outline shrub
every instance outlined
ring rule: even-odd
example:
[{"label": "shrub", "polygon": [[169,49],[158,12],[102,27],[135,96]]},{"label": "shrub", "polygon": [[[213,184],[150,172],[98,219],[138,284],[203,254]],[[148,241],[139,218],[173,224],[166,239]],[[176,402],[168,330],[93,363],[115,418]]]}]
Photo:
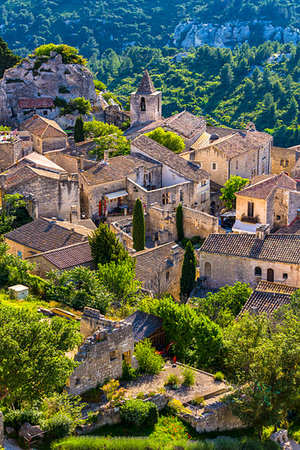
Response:
[{"label": "shrub", "polygon": [[163,358],[156,352],[151,343],[150,339],[145,339],[137,344],[135,351],[136,358],[137,358],[140,370],[143,373],[152,374],[150,375],[158,374],[161,370],[164,364]]},{"label": "shrub", "polygon": [[205,405],[205,402],[203,396],[197,396],[192,400],[192,404],[198,406]]},{"label": "shrub", "polygon": [[41,426],[44,431],[47,431],[47,439],[50,440],[59,439],[67,436],[71,433],[73,422],[71,416],[63,412],[58,412],[58,413],[49,418],[42,421]]},{"label": "shrub", "polygon": [[140,399],[136,399],[132,400],[127,400],[120,408],[120,414],[123,421],[132,424],[136,426],[140,426],[147,421],[147,425],[153,425],[157,422],[158,418],[158,413],[157,406],[152,402],[145,402]]},{"label": "shrub", "polygon": [[250,439],[246,438],[245,440],[244,438],[240,444],[240,450],[261,450],[261,445],[259,441],[252,439]]},{"label": "shrub", "polygon": [[139,392],[136,397],[138,399],[142,399],[142,401],[145,397],[145,394],[143,392]]},{"label": "shrub", "polygon": [[106,88],[106,85],[102,82],[98,80],[94,80],[94,85],[96,90],[101,91],[103,92]]},{"label": "shrub", "polygon": [[268,440],[263,443],[263,449],[266,450],[279,450],[281,448],[280,445],[275,442],[275,441]]},{"label": "shrub", "polygon": [[108,399],[108,400],[112,406],[116,406],[116,405],[120,404],[121,399],[125,396],[126,389],[122,388],[118,389],[120,384],[118,380],[111,379],[106,385],[102,386],[102,389],[106,395]]},{"label": "shrub", "polygon": [[11,409],[7,411],[7,412],[4,416],[4,424],[7,428],[7,426],[14,428],[17,432],[20,429],[21,425],[27,422],[32,423],[30,424],[34,425],[38,424],[41,417],[41,412],[35,409],[20,410],[18,409],[12,410],[14,409]]},{"label": "shrub", "polygon": [[186,414],[191,412],[188,408],[184,407],[184,406],[180,401],[176,399],[173,399],[168,402],[168,407],[172,413],[177,414]]},{"label": "shrub", "polygon": [[216,372],[215,376],[214,376],[216,381],[223,381],[224,379],[224,375],[221,371],[217,371],[219,372]]},{"label": "shrub", "polygon": [[124,360],[122,363],[122,378],[123,380],[130,381],[136,378],[137,376],[137,371],[133,368],[132,368],[130,364],[129,364]]},{"label": "shrub", "polygon": [[185,368],[182,373],[183,377],[183,384],[187,386],[191,386],[195,384],[195,374],[193,370],[189,368]]},{"label": "shrub", "polygon": [[229,450],[239,450],[240,446],[239,442],[237,439],[229,438],[231,437],[220,436],[213,441],[216,449]]},{"label": "shrub", "polygon": [[164,384],[166,386],[172,386],[179,385],[180,383],[179,377],[175,374],[171,373],[167,379]]}]

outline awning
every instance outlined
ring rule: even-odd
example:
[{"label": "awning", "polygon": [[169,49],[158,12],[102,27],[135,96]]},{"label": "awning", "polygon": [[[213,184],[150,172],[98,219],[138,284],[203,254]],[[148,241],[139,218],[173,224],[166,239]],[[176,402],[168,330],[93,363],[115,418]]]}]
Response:
[{"label": "awning", "polygon": [[239,220],[236,220],[232,228],[232,231],[238,233],[242,233],[255,234],[258,227],[262,225],[259,223],[254,224],[243,222]]},{"label": "awning", "polygon": [[128,194],[128,192],[124,190],[120,190],[122,191],[113,192],[113,193],[104,194],[104,196],[107,200],[111,200],[127,196]]}]

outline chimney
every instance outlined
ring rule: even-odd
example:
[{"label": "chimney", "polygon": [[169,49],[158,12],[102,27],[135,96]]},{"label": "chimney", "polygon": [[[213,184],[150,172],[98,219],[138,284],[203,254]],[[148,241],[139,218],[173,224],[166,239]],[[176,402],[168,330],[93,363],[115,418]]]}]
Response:
[{"label": "chimney", "polygon": [[80,155],[79,160],[79,169],[83,171],[84,169],[84,155]]},{"label": "chimney", "polygon": [[257,228],[256,231],[256,239],[264,240],[267,235],[268,235],[270,231],[269,228],[269,224],[265,224],[267,225],[262,225]]},{"label": "chimney", "polygon": [[104,163],[107,164],[109,159],[109,150],[105,150],[104,153]]},{"label": "chimney", "polygon": [[176,245],[172,246],[171,251],[171,262],[172,260],[173,264],[176,264],[178,262],[179,256],[179,247],[176,243]]}]

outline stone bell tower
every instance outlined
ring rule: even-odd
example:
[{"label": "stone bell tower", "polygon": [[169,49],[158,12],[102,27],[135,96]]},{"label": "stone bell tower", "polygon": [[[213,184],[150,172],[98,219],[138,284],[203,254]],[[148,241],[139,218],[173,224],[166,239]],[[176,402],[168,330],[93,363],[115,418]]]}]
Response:
[{"label": "stone bell tower", "polygon": [[131,93],[130,98],[130,116],[131,126],[140,124],[144,124],[159,120],[162,118],[161,91],[156,91],[152,81],[147,70],[145,70],[143,77],[138,88],[136,92]]}]

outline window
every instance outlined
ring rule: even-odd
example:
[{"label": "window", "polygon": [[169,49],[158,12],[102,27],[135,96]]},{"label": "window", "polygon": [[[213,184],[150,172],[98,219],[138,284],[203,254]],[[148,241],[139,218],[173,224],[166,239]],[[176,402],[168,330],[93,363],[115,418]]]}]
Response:
[{"label": "window", "polygon": [[157,109],[159,112],[160,108],[160,101],[158,97],[158,107]]},{"label": "window", "polygon": [[260,267],[255,267],[254,274],[256,276],[261,277],[262,275],[262,271]]},{"label": "window", "polygon": [[283,273],[283,279],[286,279],[284,280],[288,279],[288,273]]},{"label": "window", "polygon": [[166,282],[169,282],[169,275],[170,275],[168,270],[166,273]]},{"label": "window", "polygon": [[252,217],[250,218],[254,217],[254,203],[252,202],[248,202],[248,217]]},{"label": "window", "polygon": [[276,220],[279,221],[281,220],[281,216],[280,215],[276,215]]},{"label": "window", "polygon": [[43,112],[45,116],[48,115],[48,111],[46,110],[44,111]]},{"label": "window", "polygon": [[255,153],[253,153],[253,162],[255,162],[256,156],[255,158]]},{"label": "window", "polygon": [[166,194],[162,194],[162,204],[164,205],[168,204],[170,200],[169,195],[169,193],[164,193]]},{"label": "window", "polygon": [[141,98],[140,107],[141,111],[144,111],[142,112],[146,111],[146,102],[144,97]]},{"label": "window", "polygon": [[112,361],[118,358],[118,350],[113,350],[115,351],[111,351],[110,354],[110,361]]},{"label": "window", "polygon": [[184,201],[183,200],[183,192],[184,191],[180,190],[180,202]]},{"label": "window", "polygon": [[238,159],[236,162],[236,170],[238,170]]},{"label": "window", "polygon": [[206,179],[201,181],[201,185],[202,187],[206,185],[207,184],[207,180]]},{"label": "window", "polygon": [[212,170],[217,170],[217,164],[213,162],[211,165]]},{"label": "window", "polygon": [[205,265],[205,276],[208,278],[212,277],[211,276],[211,264],[208,262],[206,262]]},{"label": "window", "polygon": [[270,268],[267,271],[267,281],[274,282],[274,270]]},{"label": "window", "polygon": [[153,178],[152,176],[152,172],[151,172],[148,174],[148,179],[150,184],[151,183]]},{"label": "window", "polygon": [[201,196],[201,203],[205,202],[206,200],[206,193],[202,193]]}]

